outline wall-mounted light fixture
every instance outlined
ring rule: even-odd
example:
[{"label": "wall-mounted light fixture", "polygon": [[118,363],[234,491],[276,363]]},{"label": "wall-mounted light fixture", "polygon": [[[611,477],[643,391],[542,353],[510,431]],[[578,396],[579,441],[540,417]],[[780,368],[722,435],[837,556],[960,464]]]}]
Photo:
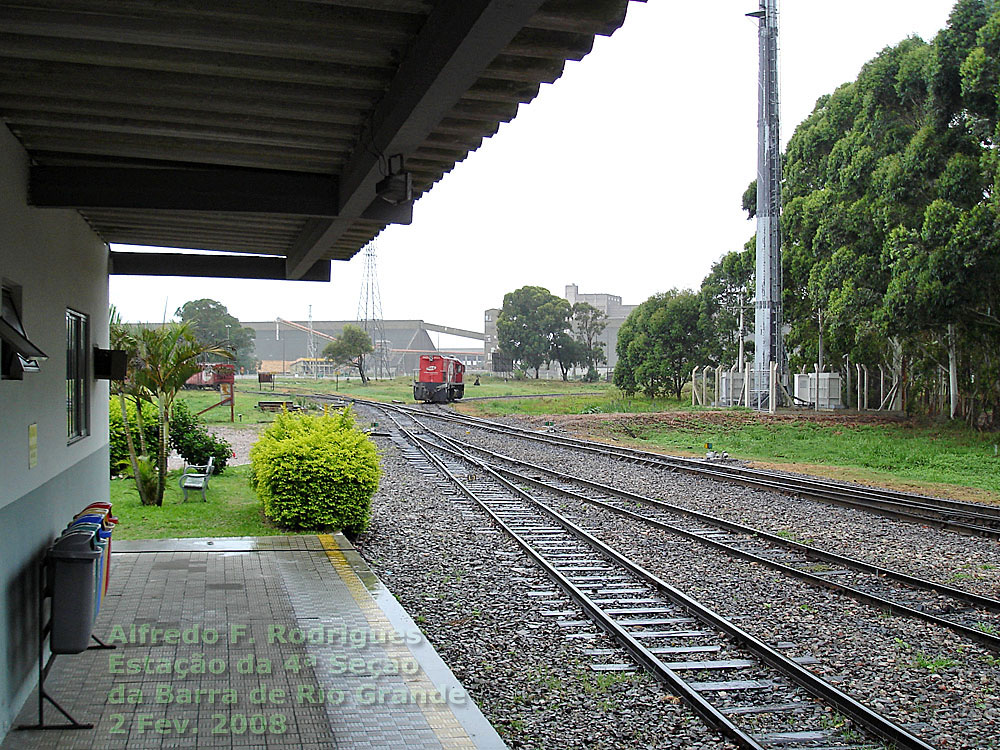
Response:
[{"label": "wall-mounted light fixture", "polygon": [[2,308],[0,308],[0,379],[22,380],[24,372],[40,372],[38,360],[44,360],[48,357],[27,338],[17,307],[14,289],[7,286],[2,286]]},{"label": "wall-mounted light fixture", "polygon": [[388,158],[388,174],[376,184],[376,196],[391,205],[397,205],[412,201],[412,175],[403,169],[403,154],[397,154]]}]

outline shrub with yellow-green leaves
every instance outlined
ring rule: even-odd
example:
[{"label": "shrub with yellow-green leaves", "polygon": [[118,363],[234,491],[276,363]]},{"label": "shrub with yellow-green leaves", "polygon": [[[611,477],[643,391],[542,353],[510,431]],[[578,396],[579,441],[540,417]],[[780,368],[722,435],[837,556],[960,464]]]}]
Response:
[{"label": "shrub with yellow-green leaves", "polygon": [[351,411],[346,409],[327,416],[281,413],[251,448],[251,485],[263,503],[265,515],[281,527],[309,529],[335,528],[350,533],[362,532],[370,519],[371,499],[377,489],[380,475],[379,461],[375,445],[357,426]]}]

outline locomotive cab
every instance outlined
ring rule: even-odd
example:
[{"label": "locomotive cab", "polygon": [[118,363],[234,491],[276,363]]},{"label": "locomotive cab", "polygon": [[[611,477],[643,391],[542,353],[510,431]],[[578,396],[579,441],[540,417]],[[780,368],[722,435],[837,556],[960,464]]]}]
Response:
[{"label": "locomotive cab", "polygon": [[461,399],[464,394],[464,364],[457,359],[435,354],[420,355],[418,372],[414,384],[414,399],[428,403],[443,403]]}]

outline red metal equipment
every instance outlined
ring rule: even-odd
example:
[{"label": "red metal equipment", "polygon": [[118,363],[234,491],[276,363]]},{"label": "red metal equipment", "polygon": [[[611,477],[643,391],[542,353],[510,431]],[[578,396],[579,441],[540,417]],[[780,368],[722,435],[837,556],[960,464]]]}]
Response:
[{"label": "red metal equipment", "polygon": [[185,384],[185,388],[194,389],[205,389],[220,390],[220,385],[224,383],[235,383],[235,365],[223,363],[207,363],[202,366],[202,370],[188,378]]},{"label": "red metal equipment", "polygon": [[189,378],[186,382],[184,388],[193,388],[219,390],[220,394],[220,401],[198,412],[199,416],[210,410],[219,406],[230,405],[230,421],[235,422],[235,365],[222,363],[207,363],[202,366],[202,370]]}]

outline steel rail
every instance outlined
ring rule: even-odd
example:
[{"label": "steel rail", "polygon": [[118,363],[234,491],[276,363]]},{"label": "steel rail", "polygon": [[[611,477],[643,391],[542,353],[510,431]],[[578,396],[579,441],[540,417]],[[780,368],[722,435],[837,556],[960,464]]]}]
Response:
[{"label": "steel rail", "polygon": [[673,470],[679,470],[717,480],[727,481],[755,488],[795,495],[891,518],[932,526],[959,533],[1000,539],[1000,529],[950,520],[950,516],[979,518],[991,523],[1000,523],[1000,509],[994,512],[991,507],[941,499],[947,507],[976,508],[965,512],[951,512],[934,506],[938,499],[896,494],[909,500],[886,499],[885,491],[850,486],[821,480],[804,480],[786,475],[741,468],[710,465],[700,460],[668,456],[569,437],[546,436],[530,431],[464,416],[450,415],[396,406],[401,409],[435,419],[454,422],[502,434],[550,444],[563,448],[572,447],[598,454]]},{"label": "steel rail", "polygon": [[[842,566],[896,581],[913,588],[945,595],[993,612],[1000,612],[1000,600],[984,596],[828,551],[806,544],[783,538],[765,531],[604,484],[511,457],[443,435],[421,424],[422,429],[463,449],[470,449],[485,454],[491,458],[547,474],[560,480],[581,485],[596,491],[696,520],[735,533],[756,537],[776,546],[802,553],[808,558],[832,562]],[[661,521],[499,466],[492,466],[499,472],[514,479],[608,510],[616,514],[704,544],[825,588],[838,591],[865,603],[895,614],[919,619],[947,628],[996,651],[1000,651],[1000,636],[976,629],[859,589],[735,547],[730,543],[713,539]]]},{"label": "steel rail", "polygon": [[[717,467],[727,471],[743,474],[770,477],[775,476],[810,485],[838,491],[856,492],[866,496],[877,496],[888,500],[927,506],[935,509],[946,508],[981,516],[990,520],[1000,520],[1000,507],[965,501],[927,496],[884,488],[860,487],[816,477],[806,478],[784,473],[741,467]],[[678,456],[671,456],[638,449],[567,436],[563,436],[560,440],[582,446],[597,446],[628,455],[700,466],[704,466],[704,460]],[[537,432],[455,412],[431,412],[414,410],[435,418],[447,419],[530,435],[538,435]]]},{"label": "steel rail", "polygon": [[[422,452],[458,486],[464,494],[481,507],[536,560],[542,561],[541,555],[497,517],[430,449],[444,450],[472,464],[487,473],[508,490],[545,514],[575,537],[605,557],[629,571],[678,606],[727,635],[752,653],[762,662],[786,676],[804,690],[864,727],[875,736],[893,743],[902,750],[933,750],[930,745],[841,691],[741,628],[627,558],[505,478],[490,467],[453,444],[450,438],[439,437],[446,445],[438,445],[405,429],[396,422],[399,428],[413,444],[422,446]],[[542,567],[559,575],[571,588],[564,589],[589,612],[603,611],[547,562]],[[683,684],[683,680],[663,665],[665,672],[654,672],[674,687],[674,680]],[[629,641],[642,648],[628,633],[612,622],[625,638],[618,641],[632,654]],[[701,702],[711,709],[711,716],[718,715],[738,732],[744,734],[727,718],[698,696]],[[663,664],[654,654],[638,660],[646,666],[647,661]],[[614,628],[608,632],[617,638],[618,634]],[[575,589],[581,595],[579,599],[571,592]],[[746,747],[761,747],[751,738],[755,744]],[[561,588],[563,583],[555,577]]]},{"label": "steel rail", "polygon": [[562,589],[575,601],[594,622],[614,639],[641,665],[666,684],[681,698],[710,726],[745,750],[765,750],[764,746],[736,725],[724,714],[693,689],[661,660],[616,622],[586,594],[532,547],[530,543],[510,527],[486,504],[419,439],[401,426],[397,426],[401,432],[442,472],[501,529]]},{"label": "steel rail", "polygon": [[[528,469],[545,473],[564,481],[575,483],[625,499],[684,516],[734,532],[758,537],[776,545],[802,552],[810,557],[851,567],[904,583],[911,586],[946,595],[989,610],[1000,612],[1000,600],[970,592],[937,582],[917,577],[892,569],[881,567],[856,558],[831,552],[815,546],[784,538],[766,531],[636,493],[511,457],[453,438],[449,438],[463,447],[484,453],[497,460],[521,466]],[[534,482],[539,481],[534,478],[509,472],[520,478]],[[542,482],[544,486],[555,491],[564,492],[561,488]],[[424,427],[433,434],[439,434]]]},{"label": "steel rail", "polygon": [[[713,547],[733,556],[754,562],[821,587],[840,592],[857,600],[893,614],[915,618],[949,629],[996,651],[1000,651],[1000,637],[941,617],[821,576],[735,547],[731,545],[613,505],[510,470],[497,467],[498,472],[513,479],[605,509],[616,514],[648,525]],[[931,591],[938,591],[938,584],[926,580],[921,588]],[[839,556],[824,552],[815,557],[835,562]],[[900,580],[907,575],[894,571],[886,571],[886,577]],[[990,603],[990,608],[995,609],[1000,603],[999,601],[981,597]],[[962,592],[961,599],[967,601],[969,597],[966,592]],[[856,567],[846,562],[840,562],[846,567]],[[758,534],[765,539],[774,535]]]}]

